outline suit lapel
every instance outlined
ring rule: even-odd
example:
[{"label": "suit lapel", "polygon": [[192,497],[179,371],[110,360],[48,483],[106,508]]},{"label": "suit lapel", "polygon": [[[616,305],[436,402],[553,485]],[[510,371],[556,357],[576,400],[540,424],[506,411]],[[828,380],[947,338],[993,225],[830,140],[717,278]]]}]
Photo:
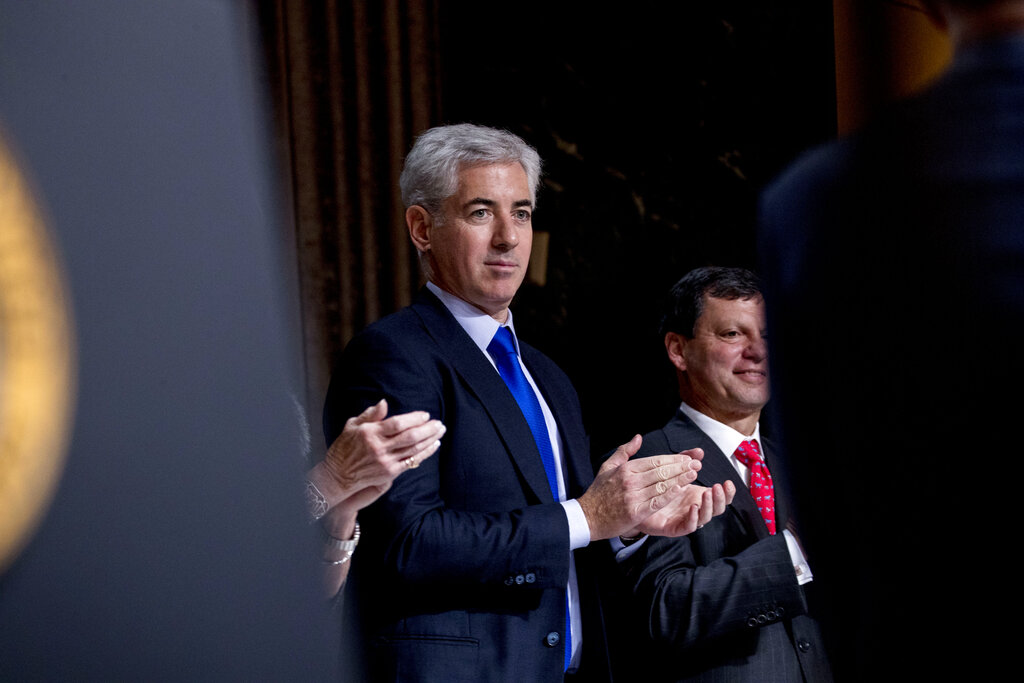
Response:
[{"label": "suit lapel", "polygon": [[717,445],[682,412],[678,411],[672,421],[663,429],[671,449],[676,452],[686,449],[700,447],[705,451],[701,469],[695,482],[709,487],[716,483],[722,483],[727,480],[733,481],[737,490],[732,506],[732,512],[740,517],[746,527],[760,539],[769,535],[760,513],[747,485],[743,481],[736,469]]},{"label": "suit lapel", "polygon": [[463,381],[465,388],[477,397],[492,421],[510,456],[530,488],[541,502],[554,502],[542,461],[531,431],[517,403],[503,380],[480,350],[447,309],[429,290],[423,289],[417,296],[412,307],[421,318],[428,333],[437,343],[441,353]]}]

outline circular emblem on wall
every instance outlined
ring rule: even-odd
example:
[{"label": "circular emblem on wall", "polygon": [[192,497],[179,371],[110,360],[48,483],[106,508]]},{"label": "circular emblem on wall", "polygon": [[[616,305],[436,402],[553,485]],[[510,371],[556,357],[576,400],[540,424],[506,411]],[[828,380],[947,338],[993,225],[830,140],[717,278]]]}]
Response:
[{"label": "circular emblem on wall", "polygon": [[54,493],[61,472],[70,429],[73,391],[73,343],[69,304],[56,253],[29,188],[5,142],[0,137],[0,574],[7,568],[32,535]]}]

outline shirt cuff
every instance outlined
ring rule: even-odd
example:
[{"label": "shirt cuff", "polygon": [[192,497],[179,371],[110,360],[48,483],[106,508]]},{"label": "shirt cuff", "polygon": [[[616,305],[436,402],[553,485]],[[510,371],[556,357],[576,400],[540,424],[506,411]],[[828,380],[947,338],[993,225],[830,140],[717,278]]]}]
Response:
[{"label": "shirt cuff", "polygon": [[624,544],[619,537],[615,537],[609,540],[613,552],[617,562],[623,562],[634,554],[646,541],[650,537],[644,534],[640,539],[628,545]]},{"label": "shirt cuff", "polygon": [[783,533],[786,541],[788,550],[792,561],[799,585],[803,585],[813,580],[813,575],[801,548],[792,533],[786,528]]},{"label": "shirt cuff", "polygon": [[574,550],[585,547],[590,544],[591,538],[589,526],[582,508],[576,499],[572,499],[560,502],[566,514],[569,526],[570,540],[570,550]]}]

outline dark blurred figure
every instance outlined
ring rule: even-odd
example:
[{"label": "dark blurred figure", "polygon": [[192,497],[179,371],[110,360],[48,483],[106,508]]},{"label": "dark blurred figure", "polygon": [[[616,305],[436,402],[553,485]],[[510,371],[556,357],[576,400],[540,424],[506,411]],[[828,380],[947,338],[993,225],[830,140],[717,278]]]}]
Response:
[{"label": "dark blurred figure", "polygon": [[703,267],[689,272],[671,289],[660,328],[669,362],[675,367],[682,404],[665,427],[645,435],[637,457],[700,448],[704,455],[697,481],[709,487],[719,482],[738,490],[728,510],[688,536],[676,538],[652,537],[639,544],[628,559],[623,559],[640,619],[634,628],[652,651],[645,673],[656,670],[652,680],[769,683],[823,682],[831,680],[824,646],[817,624],[809,617],[806,593],[813,578],[789,515],[789,489],[782,467],[782,451],[761,435],[760,418],[769,397],[768,358],[764,303],[756,275],[741,268]]},{"label": "dark blurred figure", "polygon": [[928,8],[955,41],[955,59],[950,69],[926,92],[898,104],[861,133],[811,153],[783,175],[763,196],[761,254],[771,311],[773,379],[783,439],[794,461],[798,506],[815,570],[832,588],[826,636],[834,647],[833,666],[838,680],[937,675],[949,681],[968,671],[979,681],[1002,669],[1012,631],[994,628],[992,614],[1014,614],[1018,593],[1007,581],[1012,566],[1003,553],[1012,546],[1009,503],[1015,492],[1001,482],[1017,475],[1013,426],[1019,413],[1020,346],[1024,307],[1024,1],[933,2]]}]

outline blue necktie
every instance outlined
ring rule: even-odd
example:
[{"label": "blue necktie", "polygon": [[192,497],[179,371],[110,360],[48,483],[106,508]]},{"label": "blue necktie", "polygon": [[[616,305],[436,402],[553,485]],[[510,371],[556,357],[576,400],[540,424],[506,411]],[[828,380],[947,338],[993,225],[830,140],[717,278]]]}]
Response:
[{"label": "blue necktie", "polygon": [[[542,460],[554,500],[559,501],[558,486],[555,467],[555,460],[550,437],[540,404],[519,363],[512,332],[506,326],[500,326],[486,349],[494,360],[499,373],[511,392],[530,428]],[[571,633],[568,594],[566,596],[564,665],[562,670],[568,670],[571,658]]]},{"label": "blue necktie", "polygon": [[543,463],[547,475],[549,486],[555,501],[559,500],[555,463],[550,437],[540,404],[519,363],[515,348],[514,338],[508,327],[500,326],[495,334],[487,349],[494,360],[500,375],[505,382],[520,408],[531,430]]}]

